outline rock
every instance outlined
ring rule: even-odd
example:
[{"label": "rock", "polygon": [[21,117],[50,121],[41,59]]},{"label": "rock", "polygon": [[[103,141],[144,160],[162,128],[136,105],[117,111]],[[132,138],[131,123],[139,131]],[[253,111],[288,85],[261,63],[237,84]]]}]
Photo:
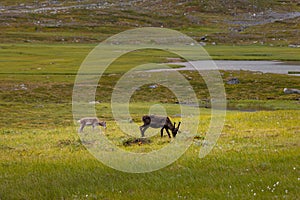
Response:
[{"label": "rock", "polygon": [[300,90],[299,89],[285,88],[284,88],[283,92],[286,94],[300,94]]},{"label": "rock", "polygon": [[90,101],[89,104],[100,104],[100,102],[98,101]]},{"label": "rock", "polygon": [[204,42],[200,42],[198,43],[202,46],[206,46],[206,43]]},{"label": "rock", "polygon": [[204,36],[203,36],[199,39],[202,41],[207,41],[207,37],[206,39],[207,35]]},{"label": "rock", "polygon": [[234,84],[239,84],[240,82],[238,78],[232,78],[228,80],[227,83],[227,84],[231,84],[229,85]]},{"label": "rock", "polygon": [[21,90],[27,90],[28,88],[24,85],[26,84],[21,84],[20,87]]},{"label": "rock", "polygon": [[158,85],[150,85],[149,88],[154,89],[158,87]]},{"label": "rock", "polygon": [[300,48],[300,45],[296,44],[289,44],[288,47],[293,48]]}]

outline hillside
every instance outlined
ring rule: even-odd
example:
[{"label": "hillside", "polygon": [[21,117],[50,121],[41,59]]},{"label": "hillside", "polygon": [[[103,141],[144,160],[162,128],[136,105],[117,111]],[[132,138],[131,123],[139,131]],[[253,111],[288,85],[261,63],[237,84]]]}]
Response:
[{"label": "hillside", "polygon": [[299,34],[300,26],[300,3],[296,0],[287,1],[271,0],[252,1],[248,0],[201,0],[173,1],[155,0],[151,1],[141,0],[128,1],[116,0],[103,1],[87,0],[65,1],[37,1],[39,0],[11,1],[5,0],[0,3],[0,43],[10,43],[14,42],[21,43],[25,42],[38,43],[97,43],[114,34],[127,29],[139,27],[165,27],[179,30],[199,41],[203,41],[209,44],[253,44],[281,45],[300,44]]}]

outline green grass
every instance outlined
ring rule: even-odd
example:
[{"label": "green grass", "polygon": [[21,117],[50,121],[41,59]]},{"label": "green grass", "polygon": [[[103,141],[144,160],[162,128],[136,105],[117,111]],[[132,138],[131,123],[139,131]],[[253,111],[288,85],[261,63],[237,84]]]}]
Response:
[{"label": "green grass", "polygon": [[[272,110],[270,111],[249,112],[227,111],[225,126],[216,146],[211,153],[202,159],[198,158],[199,150],[209,126],[210,109],[201,108],[200,124],[192,145],[182,157],[174,163],[159,171],[142,174],[127,174],[107,167],[93,157],[83,145],[77,133],[78,124],[74,125],[72,113],[72,91],[76,73],[82,61],[95,45],[23,44],[2,44],[0,48],[0,111],[0,199],[250,199],[254,198],[263,199],[297,199],[299,195],[299,122],[300,118],[298,94],[284,95],[282,91],[284,87],[299,88],[299,77],[284,75],[254,73],[245,71],[237,71],[221,72],[224,81],[231,77],[238,77],[242,84],[237,85],[225,85],[229,108],[244,110]],[[149,144],[134,144],[124,147],[124,142],[134,139],[120,131],[113,119],[110,106],[110,95],[114,85],[123,74],[134,65],[138,65],[150,62],[165,62],[166,58],[175,56],[165,52],[149,50],[133,52],[118,59],[100,80],[95,99],[102,102],[96,105],[98,117],[107,121],[108,127],[104,132],[111,141],[120,148],[133,152],[148,152],[167,146],[171,140],[166,137],[162,138],[158,135],[151,137]],[[148,113],[152,104],[163,104],[173,121],[180,122],[178,101],[169,90],[163,87],[151,89],[146,85],[135,92],[131,100],[130,112],[134,122],[141,124],[141,115]],[[261,59],[272,60],[286,54],[286,60],[298,60],[297,50],[277,47],[249,46],[228,47],[224,46],[208,46],[207,50],[217,59]],[[197,94],[199,101],[203,103],[209,96],[204,82],[196,72],[181,72],[190,82]]]},{"label": "green grass", "polygon": [[[130,174],[121,172],[108,168],[91,156],[81,143],[74,127],[70,126],[59,128],[51,128],[47,130],[33,129],[28,130],[20,128],[7,127],[1,128],[0,141],[0,173],[1,177],[0,192],[1,199],[56,199],[60,198],[69,199],[175,199],[179,198],[194,199],[271,199],[276,198],[297,199],[299,195],[299,123],[299,111],[267,111],[252,113],[228,112],[226,119],[226,125],[216,146],[210,154],[202,159],[197,157],[202,140],[195,139],[194,143],[184,155],[177,161],[164,169],[154,172],[142,174]],[[145,151],[153,145],[160,147],[168,143],[169,139],[165,136],[163,139],[153,138],[154,143],[123,147],[129,151]],[[207,113],[203,115],[200,130],[204,133],[209,121]],[[113,123],[109,122],[110,126],[105,132],[110,138],[115,132]],[[166,143],[156,143],[160,141]]]},{"label": "green grass", "polygon": [[299,106],[299,102],[295,100],[294,101],[290,100],[285,101],[279,100],[232,100],[228,102],[228,109],[237,110],[253,111],[268,110],[298,110]]},{"label": "green grass", "polygon": [[[299,199],[300,139],[299,134],[300,127],[299,94],[285,95],[282,90],[286,87],[300,88],[299,77],[295,76],[256,73],[245,71],[235,71],[221,72],[224,81],[236,76],[241,83],[237,85],[225,85],[229,111],[227,111],[225,126],[215,147],[203,160],[198,155],[208,130],[211,114],[207,101],[210,97],[205,84],[201,77],[195,72],[181,72],[192,85],[201,104],[198,129],[192,144],[182,157],[172,164],[158,171],[139,174],[130,174],[111,169],[94,158],[84,146],[77,133],[78,125],[74,122],[72,110],[72,93],[77,71],[84,59],[98,43],[113,35],[125,30],[138,27],[165,27],[175,29],[199,41],[205,34],[207,39],[205,48],[213,59],[230,60],[278,60],[299,63],[300,48],[287,48],[288,44],[299,44],[299,18],[250,27],[240,32],[231,31],[232,28],[241,28],[228,22],[246,13],[259,13],[271,8],[274,12],[288,12],[299,11],[300,7],[296,1],[282,1],[272,0],[231,2],[214,0],[177,2],[172,0],[156,4],[150,1],[124,6],[117,3],[108,8],[91,10],[79,8],[55,13],[2,13],[0,21],[0,161],[0,199],[130,199],[134,200],[149,199]],[[161,63],[176,55],[152,49],[132,52],[121,57],[112,64],[100,81],[95,98],[102,103],[96,105],[97,116],[107,121],[108,128],[103,133],[118,147],[130,152],[144,153],[163,148],[172,141],[167,136],[160,138],[159,134],[149,138],[149,143],[133,143],[125,146],[126,142],[135,140],[135,136],[129,136],[122,133],[113,118],[110,104],[113,87],[124,73],[133,67],[151,62]],[[145,85],[135,92],[130,100],[130,114],[134,122],[141,126],[141,116],[148,113],[154,104],[162,104],[173,121],[180,122],[180,106],[172,92],[162,86],[152,89]],[[99,2],[91,0],[86,1],[58,2],[65,6]],[[3,0],[0,6],[12,6],[21,5],[19,0]],[[42,2],[24,0],[24,4],[41,6]],[[191,105],[186,109],[195,109]]]},{"label": "green grass", "polygon": [[[11,44],[2,44],[0,48],[0,76],[1,98],[4,102],[15,103],[35,103],[44,104],[45,102],[66,103],[70,103],[76,73],[84,59],[95,45],[65,45]],[[231,77],[238,77],[242,84],[237,85],[225,85],[228,100],[265,100],[269,99],[276,100],[298,100],[297,95],[283,95],[282,88],[289,87],[295,88],[299,87],[299,77],[293,76],[255,73],[244,71],[235,71],[231,72],[223,72],[222,76],[224,81]],[[132,52],[122,56],[113,63],[105,73],[100,82],[101,88],[97,89],[96,99],[105,102],[110,101],[110,95],[114,85],[123,73],[136,66],[149,62],[166,62],[169,57],[177,57],[169,53],[160,51],[147,50]],[[299,59],[297,49],[288,48],[255,46],[239,46],[235,47],[223,46],[210,46],[205,47],[214,59],[262,59],[266,60],[279,59],[285,55],[285,60],[295,60]],[[133,101],[156,101],[172,103],[176,101],[171,92],[162,87],[157,88],[155,91],[158,95],[159,99],[150,94],[151,89],[146,86],[134,94]],[[205,84],[201,77],[194,72],[182,72],[185,77],[189,79],[196,92],[199,99],[207,99],[209,98]],[[26,90],[22,89],[22,86],[26,86]]]},{"label": "green grass", "polygon": [[[0,44],[0,74],[20,73],[29,74],[76,74],[76,73],[84,59],[95,46],[91,44],[82,45],[74,44]],[[298,48],[255,46],[207,46],[205,49],[213,59],[230,60],[271,60],[294,61],[299,61],[300,48]],[[120,58],[115,64],[117,66],[109,73],[121,73],[126,71],[131,67],[137,64],[141,64],[149,62],[166,62],[168,57],[178,57],[167,52],[157,51],[150,51],[151,57],[148,50],[143,52],[133,52]]]},{"label": "green grass", "polygon": [[250,45],[232,46],[219,45],[215,46],[209,46],[205,47],[209,54],[213,59],[222,60],[270,60],[293,61],[299,61],[300,50],[299,48],[279,47],[272,47],[261,45],[262,46],[256,45]]},{"label": "green grass", "polygon": [[0,55],[1,59],[0,65],[1,73],[32,73],[37,74],[50,73],[75,73],[79,67],[82,61],[92,49],[94,45],[38,45],[6,44],[2,44],[0,48]]}]

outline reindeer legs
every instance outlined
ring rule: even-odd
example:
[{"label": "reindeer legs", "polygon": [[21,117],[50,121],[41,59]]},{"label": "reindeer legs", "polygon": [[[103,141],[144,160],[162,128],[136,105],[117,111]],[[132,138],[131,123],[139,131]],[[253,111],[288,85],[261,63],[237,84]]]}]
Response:
[{"label": "reindeer legs", "polygon": [[82,132],[84,127],[85,127],[85,123],[82,123],[78,131],[80,134]]},{"label": "reindeer legs", "polygon": [[149,125],[142,125],[141,127],[140,125],[141,136],[144,137],[144,133],[149,127]]},{"label": "reindeer legs", "polygon": [[163,137],[163,134],[164,126],[161,130],[161,137]]},{"label": "reindeer legs", "polygon": [[161,130],[161,137],[163,137],[163,129],[165,129],[169,137],[170,138],[171,138],[170,131],[169,133],[169,128],[164,126]]}]

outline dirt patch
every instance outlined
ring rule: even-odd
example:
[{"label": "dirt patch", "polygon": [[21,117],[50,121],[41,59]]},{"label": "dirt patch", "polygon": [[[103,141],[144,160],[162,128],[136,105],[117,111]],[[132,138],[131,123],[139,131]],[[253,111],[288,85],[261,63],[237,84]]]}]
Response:
[{"label": "dirt patch", "polygon": [[151,142],[151,140],[147,138],[130,138],[128,139],[124,141],[123,140],[123,145],[126,146],[139,145],[146,144],[150,144]]}]

